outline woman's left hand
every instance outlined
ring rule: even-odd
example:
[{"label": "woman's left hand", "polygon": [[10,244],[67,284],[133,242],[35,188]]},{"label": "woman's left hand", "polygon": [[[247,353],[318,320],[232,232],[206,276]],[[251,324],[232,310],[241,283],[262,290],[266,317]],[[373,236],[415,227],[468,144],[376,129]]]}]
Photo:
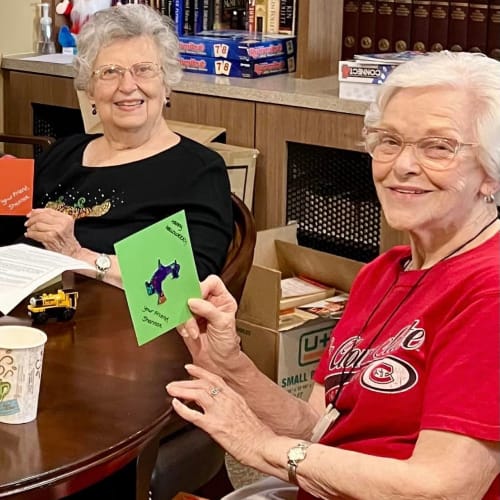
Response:
[{"label": "woman's left hand", "polygon": [[[181,417],[199,427],[205,431],[238,461],[250,465],[255,453],[264,449],[266,443],[275,435],[271,429],[261,422],[248,406],[243,398],[228,386],[221,377],[195,365],[189,364],[185,368],[194,379],[174,382],[167,385],[167,392],[173,397],[172,406]],[[187,402],[195,402],[203,411],[189,407],[180,401],[181,399]]]},{"label": "woman's left hand", "polygon": [[28,215],[27,221],[25,223],[26,231],[25,236],[41,243],[47,249],[69,256],[75,256],[81,248],[79,243],[74,234],[74,219],[69,215],[50,208],[42,208],[40,209],[33,209]]}]

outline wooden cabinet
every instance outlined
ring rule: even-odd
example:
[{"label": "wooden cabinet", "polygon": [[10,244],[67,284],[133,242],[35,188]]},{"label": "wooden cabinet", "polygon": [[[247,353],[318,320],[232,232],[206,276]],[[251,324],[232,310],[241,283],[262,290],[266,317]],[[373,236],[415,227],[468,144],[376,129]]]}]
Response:
[{"label": "wooden cabinet", "polygon": [[[4,128],[7,133],[25,135],[33,135],[33,104],[41,104],[78,109],[78,101],[73,86],[73,80],[68,78],[14,71],[3,71],[4,107]],[[18,146],[10,145],[9,152],[21,156],[32,156],[32,151],[29,146]]]},{"label": "wooden cabinet", "polygon": [[168,111],[167,115],[169,119],[221,127],[226,128],[226,143],[247,147],[254,147],[255,125],[255,102],[175,92],[171,96],[171,107]]}]

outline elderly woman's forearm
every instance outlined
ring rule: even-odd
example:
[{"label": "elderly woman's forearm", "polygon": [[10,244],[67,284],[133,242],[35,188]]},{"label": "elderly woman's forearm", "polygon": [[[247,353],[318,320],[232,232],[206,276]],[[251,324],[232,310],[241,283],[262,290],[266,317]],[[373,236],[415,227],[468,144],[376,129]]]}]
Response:
[{"label": "elderly woman's forearm", "polygon": [[257,416],[275,432],[282,435],[287,435],[303,439],[309,439],[313,429],[320,417],[313,407],[306,402],[290,394],[278,386],[260,371],[244,352],[240,352],[237,359],[232,362],[230,368],[225,370],[224,378],[231,387],[245,398],[247,403]]},{"label": "elderly woman's forearm", "polygon": [[[313,444],[308,448],[306,458],[297,466],[297,475],[300,486],[316,497],[326,499],[389,500],[481,500],[499,470],[498,458],[495,459],[495,445],[489,446],[461,435],[437,431],[423,431],[424,437],[417,446],[413,456],[407,460],[379,457],[323,445]],[[265,448],[256,452],[254,461],[247,464],[267,474],[271,474],[287,481],[288,476],[286,461],[287,451],[297,444],[297,440],[282,436],[278,436],[266,444]]]}]

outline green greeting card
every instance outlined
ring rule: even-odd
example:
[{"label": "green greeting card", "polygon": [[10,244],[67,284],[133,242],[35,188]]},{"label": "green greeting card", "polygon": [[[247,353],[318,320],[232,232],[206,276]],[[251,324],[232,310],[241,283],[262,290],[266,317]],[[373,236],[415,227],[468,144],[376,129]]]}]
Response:
[{"label": "green greeting card", "polygon": [[201,297],[201,292],[184,211],[183,210],[118,242],[114,246],[119,263],[126,297],[138,343],[142,345],[171,330],[191,317],[187,302],[188,298]]}]

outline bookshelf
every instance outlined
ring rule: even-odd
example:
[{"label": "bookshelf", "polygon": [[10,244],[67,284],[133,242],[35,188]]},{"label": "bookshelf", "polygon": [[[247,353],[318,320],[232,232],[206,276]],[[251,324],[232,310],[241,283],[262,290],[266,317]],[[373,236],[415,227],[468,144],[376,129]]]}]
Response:
[{"label": "bookshelf", "polygon": [[[295,78],[311,79],[336,74],[341,54],[343,1],[339,0],[297,0],[296,24],[297,50],[296,70]],[[50,0],[52,14],[55,19],[55,33],[57,33],[60,26],[66,22],[63,16],[55,15],[55,7],[60,0]]]}]

